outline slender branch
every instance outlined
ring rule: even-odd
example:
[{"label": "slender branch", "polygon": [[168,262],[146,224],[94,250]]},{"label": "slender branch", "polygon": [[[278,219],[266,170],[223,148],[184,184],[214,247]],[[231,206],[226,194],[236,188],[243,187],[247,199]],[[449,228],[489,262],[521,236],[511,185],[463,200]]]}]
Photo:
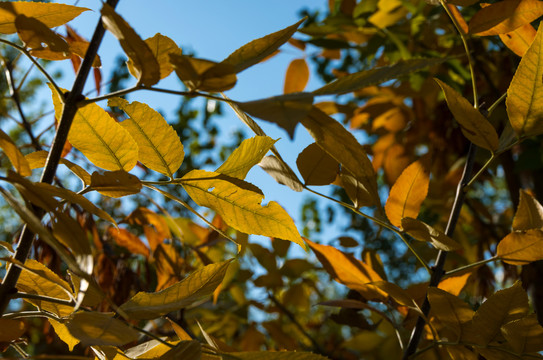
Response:
[{"label": "slender branch", "polygon": [[27,293],[22,292],[18,292],[11,298],[16,298],[29,299],[42,301],[59,304],[62,305],[71,306],[75,306],[75,301],[71,300],[67,300],[55,298],[47,296]]},{"label": "slender branch", "polygon": [[5,319],[11,319],[28,318],[32,318],[41,317],[48,318],[59,321],[60,319],[56,316],[43,311],[20,311],[22,312],[9,313],[5,314],[0,318]]},{"label": "slender branch", "polygon": [[467,265],[448,271],[444,272],[444,277],[451,276],[457,273],[460,273],[466,270],[483,265],[484,264],[499,260],[500,260],[500,257],[495,256],[493,257],[476,262]]},{"label": "slender branch", "polygon": [[502,96],[498,99],[489,107],[487,112],[489,117],[495,109],[505,100],[507,96],[507,91],[506,93],[502,94]]},{"label": "slender branch", "polygon": [[122,96],[143,89],[141,85],[137,85],[126,89],[119,90],[108,94],[89,99],[82,100],[81,99],[80,104],[88,104],[93,103],[104,100],[110,99],[110,98]]},{"label": "slender branch", "polygon": [[465,192],[478,178],[481,174],[485,172],[492,162],[496,157],[495,154],[492,154],[490,158],[487,161],[471,179],[466,185],[464,189]]}]

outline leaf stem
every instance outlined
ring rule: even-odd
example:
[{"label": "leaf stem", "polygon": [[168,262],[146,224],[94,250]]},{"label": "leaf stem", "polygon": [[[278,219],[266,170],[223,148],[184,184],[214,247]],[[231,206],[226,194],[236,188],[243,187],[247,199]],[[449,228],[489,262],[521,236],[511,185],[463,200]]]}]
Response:
[{"label": "leaf stem", "polygon": [[507,92],[506,92],[489,107],[487,111],[488,113],[487,117],[489,117],[496,108],[505,100],[507,96]]},{"label": "leaf stem", "polygon": [[490,165],[495,158],[497,157],[495,156],[497,155],[493,154],[491,156],[483,166],[479,170],[470,180],[465,186],[463,190],[463,191],[467,191],[467,187],[468,189],[478,178]]},{"label": "leaf stem", "polygon": [[466,265],[449,271],[444,272],[444,277],[450,276],[454,274],[459,273],[472,268],[480,266],[487,263],[495,261],[500,260],[500,257],[494,256],[494,257],[486,259]]}]

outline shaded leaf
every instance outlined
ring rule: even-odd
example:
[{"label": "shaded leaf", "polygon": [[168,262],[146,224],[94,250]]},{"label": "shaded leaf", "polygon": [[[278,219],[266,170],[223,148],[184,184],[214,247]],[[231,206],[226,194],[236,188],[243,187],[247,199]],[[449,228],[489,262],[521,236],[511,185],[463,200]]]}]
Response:
[{"label": "shaded leaf", "polygon": [[477,12],[472,18],[469,23],[469,33],[481,36],[489,36],[508,33],[522,26],[530,23],[543,15],[543,2],[536,0],[507,0],[494,3],[484,7]]},{"label": "shaded leaf", "polygon": [[222,281],[231,260],[224,262],[208,265],[191,273],[188,277],[174,285],[159,292],[151,293],[139,292],[120,307],[126,314],[135,319],[154,319],[170,312],[182,309],[204,298],[213,294],[213,292]]},{"label": "shaded leaf", "polygon": [[[90,185],[91,179],[91,175],[84,169],[80,166],[68,160],[61,158],[59,162],[69,168],[72,172],[82,180],[84,186]],[[48,152],[43,150],[41,151],[37,151],[26,155],[25,157],[29,164],[31,169],[42,168],[45,166],[46,160],[48,156]]]},{"label": "shaded leaf", "polygon": [[261,360],[326,360],[327,358],[317,354],[307,352],[289,351],[280,351],[276,352],[264,351],[257,351],[253,352],[244,352],[222,353],[221,355],[224,360],[252,360],[256,359]]},{"label": "shaded leaf", "polygon": [[543,327],[538,322],[534,313],[530,315],[510,322],[502,326],[501,330],[508,343],[518,353],[526,353],[539,352],[543,350],[543,342],[540,340],[543,339]]},{"label": "shaded leaf", "polygon": [[297,29],[305,19],[305,18],[296,23],[280,31],[270,34],[258,39],[254,40],[238,49],[228,56],[223,62],[233,67],[236,74],[258,63],[273,53],[282,45],[290,39]]},{"label": "shaded leaf", "polygon": [[202,354],[201,349],[201,343],[195,340],[188,340],[186,341],[182,341],[174,347],[168,350],[167,352],[160,356],[160,360],[171,360],[184,359],[197,360],[201,359]]},{"label": "shaded leaf", "polygon": [[313,108],[310,112],[307,117],[302,120],[303,125],[314,139],[318,145],[338,162],[360,182],[368,194],[367,198],[372,200],[359,206],[380,206],[380,202],[377,190],[376,176],[372,165],[363,148],[353,135],[349,132],[338,122],[317,108]]},{"label": "shaded leaf", "polygon": [[371,197],[369,192],[363,184],[347,171],[342,169],[340,173],[340,186],[346,191],[347,195],[357,209],[368,204],[372,204],[373,200]]},{"label": "shaded leaf", "polygon": [[150,256],[149,250],[137,236],[131,233],[127,229],[110,227],[107,230],[107,232],[114,240],[118,245],[123,247],[127,249],[131,253],[136,254],[140,254],[146,257]]},{"label": "shaded leaf", "polygon": [[[169,60],[169,54],[171,53],[181,55],[182,51],[172,39],[159,33],[157,33],[152,37],[145,40],[145,42],[148,46],[153,54],[159,65],[160,71],[160,79],[165,78],[170,75],[173,70],[173,66],[171,64]],[[131,74],[137,74],[137,70],[134,67],[134,63],[130,58],[127,65]]]},{"label": "shaded leaf", "polygon": [[296,93],[292,94],[281,95],[264,99],[241,103],[236,103],[241,109],[251,115],[267,121],[275,123],[285,130],[292,139],[294,135],[294,131],[297,125],[308,113],[312,109],[313,97],[312,93]]},{"label": "shaded leaf", "polygon": [[182,80],[189,90],[193,91],[198,90],[212,92],[217,92],[229,90],[236,84],[237,80],[234,69],[231,65],[223,63],[217,63],[212,61],[171,53],[169,53],[169,60],[180,80]]},{"label": "shaded leaf", "polygon": [[385,293],[393,299],[400,305],[414,308],[418,308],[413,298],[403,289],[397,285],[393,283],[385,281],[377,281],[371,283],[371,286],[374,286]]},{"label": "shaded leaf", "polygon": [[79,340],[73,336],[72,336],[67,327],[65,324],[55,320],[48,318],[49,323],[51,324],[55,332],[60,339],[61,340],[67,345],[70,352],[74,350],[73,349],[75,345],[79,344]]},{"label": "shaded leaf", "polygon": [[0,147],[8,158],[13,166],[16,170],[21,176],[27,176],[31,175],[31,168],[28,162],[25,157],[20,151],[17,146],[5,132],[0,129]]},{"label": "shaded leaf", "polygon": [[66,324],[67,328],[72,336],[77,339],[83,344],[88,346],[93,345],[120,346],[132,341],[137,340],[139,333],[121,321],[112,317],[113,314],[109,314],[94,312],[77,312]]},{"label": "shaded leaf", "polygon": [[149,47],[120,15],[116,13],[114,9],[107,4],[104,4],[101,10],[103,24],[105,28],[115,36],[119,41],[124,51],[132,62],[132,69],[136,71],[132,74],[138,79],[138,83],[147,86],[151,86],[157,83],[161,77],[159,64],[153,53]]},{"label": "shaded leaf", "polygon": [[521,57],[525,55],[526,52],[529,48],[536,36],[536,31],[531,24],[527,24],[520,27],[511,32],[499,35],[500,38],[505,45],[512,51],[517,55]]},{"label": "shaded leaf", "polygon": [[277,140],[274,140],[267,136],[256,136],[252,138],[244,140],[232,153],[227,159],[215,172],[243,180],[251,168],[260,162],[265,155],[273,146]]},{"label": "shaded leaf", "polygon": [[271,176],[280,184],[288,186],[292,190],[299,192],[303,191],[303,185],[291,168],[282,161],[280,161],[275,155],[270,155],[263,158],[259,164],[259,166]]},{"label": "shaded leaf", "polygon": [[514,231],[518,231],[535,229],[539,229],[543,228],[543,206],[532,196],[524,190],[520,189],[520,198],[518,208],[513,219],[512,227]]},{"label": "shaded leaf", "polygon": [[184,149],[179,137],[175,131],[158,112],[150,107],[146,104],[135,101],[131,103],[121,98],[116,98],[109,99],[108,106],[114,106],[124,111],[129,117],[120,123],[123,128],[131,135],[138,145],[138,160],[152,170],[173,178],[175,173],[181,165],[184,157]]},{"label": "shaded leaf", "polygon": [[420,159],[407,167],[402,173],[391,188],[390,193],[385,206],[385,211],[390,223],[398,227],[402,227],[402,219],[406,217],[416,218],[420,210],[420,206],[426,197],[428,191],[429,181],[429,173],[427,159]]},{"label": "shaded leaf", "polygon": [[167,288],[182,280],[182,276],[184,267],[184,260],[180,257],[179,252],[172,244],[162,244],[157,245],[153,250],[153,258],[154,258],[156,267],[157,283],[155,291],[159,291]]},{"label": "shaded leaf", "polygon": [[142,187],[142,183],[137,177],[122,170],[116,171],[108,171],[103,173],[93,172],[91,176],[91,188],[103,195],[116,198],[139,193]]},{"label": "shaded leaf", "polygon": [[529,230],[525,232],[518,232],[516,231],[509,234],[498,243],[497,250],[497,256],[505,262],[514,265],[525,265],[531,262],[543,259],[543,231],[538,229],[539,230]]},{"label": "shaded leaf", "polygon": [[298,92],[302,92],[305,88],[309,80],[310,75],[308,66],[304,58],[300,59],[296,59],[291,62],[288,67],[285,75],[284,92],[285,94]]},{"label": "shaded leaf", "polygon": [[435,79],[438,84],[443,90],[449,108],[456,120],[460,124],[463,134],[472,142],[478,146],[489,150],[493,152],[497,150],[499,141],[497,133],[491,123],[460,94],[439,79]]},{"label": "shaded leaf", "polygon": [[401,19],[408,13],[408,9],[403,5],[401,0],[379,0],[377,6],[378,4],[377,10],[367,20],[377,27],[383,29],[389,26],[394,24]]},{"label": "shaded leaf", "polygon": [[10,342],[19,338],[23,335],[26,329],[24,322],[20,320],[8,319],[0,318],[0,342]]},{"label": "shaded leaf", "polygon": [[543,76],[543,58],[542,54],[543,36],[543,27],[540,26],[533,42],[522,58],[508,89],[506,103],[509,120],[513,128],[518,136],[534,136],[543,133],[543,83],[541,80]]},{"label": "shaded leaf", "polygon": [[380,67],[344,76],[312,92],[315,96],[336,94],[338,95],[348,93],[372,85],[376,85],[392,79],[394,79],[421,69],[438,64],[446,60],[445,58],[441,59],[437,58],[432,58],[428,59],[412,59],[404,61],[388,66]]},{"label": "shaded leaf", "polygon": [[21,14],[30,17],[38,19],[48,27],[53,28],[65,24],[79,15],[83,12],[91,9],[86,8],[54,3],[40,3],[20,1],[14,2],[0,2],[0,33],[7,34],[11,34],[16,32],[15,22],[17,15]]},{"label": "shaded leaf", "polygon": [[259,193],[241,188],[222,174],[200,170],[192,170],[181,179],[183,186],[191,198],[199,205],[213,209],[223,218],[226,223],[237,230],[250,234],[274,237],[292,241],[305,248],[304,242],[300,236],[292,219],[288,214],[278,203],[271,201],[265,206],[260,205],[264,197]]},{"label": "shaded leaf", "polygon": [[416,240],[430,242],[437,250],[449,251],[456,250],[462,247],[460,244],[442,232],[421,221],[408,217],[401,218],[401,228]]},{"label": "shaded leaf", "polygon": [[[29,17],[22,15],[17,15],[15,23],[19,37],[23,42],[26,47],[35,50],[39,50],[46,49],[53,52],[65,53],[69,53],[69,47],[65,40],[46,26],[44,23],[33,17]],[[46,47],[43,46],[44,43]]]},{"label": "shaded leaf", "polygon": [[323,150],[320,146],[315,143],[312,143],[303,150],[298,156],[296,162],[300,173],[304,179],[306,185],[327,185],[333,182],[336,178],[339,171],[339,163],[331,156]]},{"label": "shaded leaf", "polygon": [[449,328],[453,330],[458,337],[457,340],[459,340],[461,335],[462,324],[471,320],[474,316],[474,312],[468,304],[456,296],[436,287],[428,287],[428,300],[430,303],[432,314],[437,317],[439,321]]},{"label": "shaded leaf", "polygon": [[0,241],[0,246],[13,253],[14,251],[14,250],[11,244],[7,242],[3,241]]}]

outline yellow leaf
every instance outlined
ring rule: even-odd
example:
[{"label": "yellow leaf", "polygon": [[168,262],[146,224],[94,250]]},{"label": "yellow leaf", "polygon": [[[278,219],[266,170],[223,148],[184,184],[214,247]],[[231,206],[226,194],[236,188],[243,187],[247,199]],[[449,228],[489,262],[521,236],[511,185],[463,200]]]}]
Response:
[{"label": "yellow leaf", "polygon": [[189,195],[198,205],[210,208],[217,212],[227,224],[236,229],[245,233],[279,238],[292,241],[305,248],[304,243],[292,219],[288,214],[278,203],[271,201],[265,206],[260,205],[264,196],[257,192],[240,187],[236,184],[247,187],[248,183],[239,180],[235,183],[232,179],[221,174],[199,170],[193,170],[181,179],[181,183]]},{"label": "yellow leaf", "polygon": [[[170,75],[173,70],[173,66],[171,64],[169,60],[169,54],[171,53],[181,55],[182,51],[172,39],[159,33],[157,33],[152,37],[145,40],[145,42],[148,46],[152,52],[158,63],[160,68],[160,79],[165,78]],[[130,58],[127,65],[131,74],[136,74],[137,70],[134,67],[134,63]]]},{"label": "yellow leaf", "polygon": [[402,219],[408,217],[415,219],[418,215],[422,203],[426,197],[428,191],[429,181],[429,171],[425,160],[420,159],[407,167],[402,173],[391,188],[390,193],[385,206],[385,211],[390,223],[398,227],[402,227]]},{"label": "yellow leaf", "polygon": [[213,292],[222,281],[229,265],[231,260],[224,262],[208,265],[192,273],[187,277],[181,281],[161,291],[154,293],[139,292],[120,307],[129,316],[134,319],[154,319],[170,312],[182,309],[202,299],[212,295]]},{"label": "yellow leaf", "polygon": [[6,133],[0,129],[0,147],[8,158],[18,173],[22,176],[30,176],[32,172],[28,162],[23,154],[19,150],[16,145]]},{"label": "yellow leaf", "polygon": [[430,302],[432,315],[436,316],[439,321],[454,331],[454,332],[459,338],[451,340],[459,340],[461,335],[461,326],[462,324],[470,321],[474,316],[474,312],[469,305],[456,296],[438,288],[432,287],[428,287],[428,301]]},{"label": "yellow leaf", "polygon": [[18,35],[27,48],[40,50],[44,48],[43,43],[47,45],[46,49],[54,52],[65,53],[69,52],[69,47],[65,40],[36,18],[26,16],[21,14],[16,17],[15,25],[16,25]]},{"label": "yellow leaf", "polygon": [[137,177],[122,170],[110,171],[102,173],[94,172],[91,176],[91,183],[90,185],[92,189],[97,191],[103,195],[116,198],[139,193],[142,187],[142,183]]},{"label": "yellow leaf", "polygon": [[111,236],[118,245],[123,247],[127,249],[130,253],[135,254],[140,254],[148,258],[149,256],[149,248],[143,244],[139,237],[131,233],[127,229],[110,227],[106,230],[110,237]]},{"label": "yellow leaf", "polygon": [[338,162],[351,174],[361,183],[371,201],[367,203],[357,204],[360,206],[376,206],[380,207],[380,202],[377,190],[377,184],[376,177],[373,167],[362,146],[351,133],[346,130],[341,124],[317,108],[313,108],[305,119],[301,121],[318,145]]},{"label": "yellow leaf", "polygon": [[471,275],[471,271],[463,274],[455,276],[451,276],[446,278],[439,283],[438,288],[447,292],[455,296],[458,296],[466,285],[467,281]]},{"label": "yellow leaf", "polygon": [[58,337],[67,345],[70,352],[73,351],[74,346],[78,344],[79,344],[80,341],[76,338],[72,336],[68,330],[68,329],[65,324],[57,321],[50,318],[48,318],[48,320],[53,327],[54,330]]},{"label": "yellow leaf", "polygon": [[488,298],[478,309],[473,318],[473,328],[478,337],[473,341],[478,344],[485,345],[489,343],[497,337],[501,337],[500,329],[503,325],[515,320],[525,317],[529,311],[529,307],[527,294],[522,288],[521,283],[517,281],[513,286],[497,292]]},{"label": "yellow leaf", "polygon": [[534,136],[543,133],[543,56],[542,52],[543,38],[543,26],[539,26],[536,37],[530,47],[522,58],[508,89],[506,103],[508,116],[512,126],[518,136]]},{"label": "yellow leaf", "polygon": [[379,0],[378,5],[378,10],[373,14],[369,17],[368,21],[377,27],[382,29],[394,24],[401,19],[408,13],[408,9],[404,7],[404,6],[401,0]]},{"label": "yellow leaf", "polygon": [[175,71],[178,77],[182,80],[189,90],[193,91],[198,90],[212,92],[219,92],[229,90],[236,84],[237,80],[234,69],[231,65],[223,63],[217,63],[209,60],[199,59],[173,53],[169,53],[169,60]]},{"label": "yellow leaf", "polygon": [[173,178],[175,172],[179,169],[184,157],[184,149],[179,137],[175,131],[158,112],[153,109],[146,104],[135,101],[131,103],[121,98],[113,98],[108,101],[108,106],[112,106],[117,107],[125,112],[129,117],[120,123],[123,128],[131,135],[138,145],[138,160],[149,168],[160,173]]},{"label": "yellow leaf", "polygon": [[351,254],[342,252],[331,246],[317,244],[305,239],[310,248],[314,251],[318,259],[322,264],[327,272],[338,282],[343,284],[350,288],[359,292],[368,300],[377,299],[382,299],[386,297],[385,292],[368,284],[383,280],[373,269],[363,262],[354,258]]},{"label": "yellow leaf", "polygon": [[86,8],[54,3],[40,3],[20,1],[14,2],[4,2],[0,3],[0,33],[7,34],[11,34],[16,32],[15,21],[17,15],[21,14],[26,16],[35,18],[44,23],[47,27],[52,28],[65,24],[85,11],[91,10]]},{"label": "yellow leaf", "polygon": [[303,150],[298,156],[296,161],[298,169],[304,180],[306,185],[328,185],[335,180],[339,172],[339,163],[332,157],[323,150],[320,146],[315,143],[312,143]]},{"label": "yellow leaf", "polygon": [[429,242],[438,250],[450,251],[460,249],[461,245],[442,232],[421,221],[408,217],[403,217],[401,220],[401,228],[416,240]]},{"label": "yellow leaf", "polygon": [[258,63],[273,53],[282,45],[289,40],[304,20],[305,18],[284,29],[252,41],[238,49],[228,56],[223,62],[232,66],[237,74],[238,73]]},{"label": "yellow leaf", "polygon": [[308,82],[310,73],[309,74],[309,69],[305,59],[294,59],[289,65],[287,69],[285,77],[284,92],[285,94],[289,93],[300,92],[304,90]]},{"label": "yellow leaf", "polygon": [[8,343],[14,340],[18,339],[25,333],[26,327],[23,321],[19,320],[8,319],[0,318],[0,342],[4,343]]},{"label": "yellow leaf", "polygon": [[531,262],[543,259],[543,230],[529,230],[525,232],[512,232],[500,241],[497,247],[497,256],[501,258],[506,263],[514,265],[525,265]]},{"label": "yellow leaf", "polygon": [[255,165],[259,163],[266,154],[273,146],[277,140],[274,140],[267,136],[256,136],[252,138],[244,140],[237,149],[236,148],[228,158],[215,172],[243,180],[251,168]]},{"label": "yellow leaf", "polygon": [[502,0],[485,7],[477,12],[472,18],[469,23],[469,33],[482,36],[489,36],[508,33],[522,26],[530,23],[543,15],[543,2],[538,0]]},{"label": "yellow leaf", "polygon": [[73,337],[85,345],[116,346],[120,346],[138,339],[139,332],[130,327],[120,320],[112,317],[112,314],[108,314],[95,312],[77,312],[66,324],[68,330]]},{"label": "yellow leaf", "polygon": [[530,23],[520,27],[511,32],[503,34],[498,34],[503,43],[512,51],[517,55],[521,57],[525,55],[526,52],[534,40],[536,35],[536,31]]},{"label": "yellow leaf", "polygon": [[525,191],[521,189],[520,192],[520,198],[518,208],[513,221],[512,227],[514,231],[518,231],[536,229],[543,229],[543,207],[535,198]]},{"label": "yellow leaf", "polygon": [[512,321],[502,326],[501,330],[509,345],[518,353],[531,353],[543,351],[543,343],[541,340],[543,337],[543,327],[539,324],[535,314],[530,315],[520,319]]},{"label": "yellow leaf", "polygon": [[153,53],[147,43],[142,40],[139,36],[121,16],[115,12],[113,8],[107,4],[104,4],[101,11],[104,27],[118,39],[124,51],[133,64],[132,70],[135,70],[134,76],[138,79],[138,83],[147,86],[151,86],[157,83],[161,77],[159,64]]},{"label": "yellow leaf", "polygon": [[171,244],[158,244],[153,251],[153,258],[154,258],[156,267],[157,283],[155,291],[159,291],[167,288],[182,280],[182,274],[185,267],[184,260],[179,254],[178,250]]},{"label": "yellow leaf", "polygon": [[498,147],[499,139],[496,131],[492,124],[460,94],[439,79],[435,79],[444,92],[447,103],[450,110],[461,127],[464,136],[476,145],[494,152]]},{"label": "yellow leaf", "polygon": [[279,160],[275,155],[270,155],[263,158],[259,164],[260,167],[265,171],[280,184],[287,186],[291,189],[295,191],[299,192],[303,191],[303,185],[291,168],[283,161]]},{"label": "yellow leaf", "polygon": [[[84,186],[90,185],[91,179],[91,175],[84,169],[78,165],[61,157],[60,164],[63,164],[71,170],[74,174],[80,178]],[[46,160],[48,156],[48,152],[43,150],[24,155],[28,162],[31,169],[42,168],[45,166]]]}]

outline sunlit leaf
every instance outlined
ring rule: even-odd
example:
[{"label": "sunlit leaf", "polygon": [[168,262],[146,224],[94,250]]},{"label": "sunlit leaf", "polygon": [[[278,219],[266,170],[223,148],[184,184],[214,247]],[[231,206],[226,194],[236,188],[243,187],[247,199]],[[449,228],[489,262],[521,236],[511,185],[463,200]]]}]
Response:
[{"label": "sunlit leaf", "polygon": [[530,23],[543,15],[543,2],[536,0],[504,0],[484,7],[477,12],[472,18],[469,23],[469,33],[482,36],[489,36],[508,33],[522,26]]},{"label": "sunlit leaf", "polygon": [[71,335],[85,345],[97,345],[120,346],[132,341],[137,340],[139,333],[135,330],[127,325],[122,321],[115,318],[110,314],[94,312],[86,312],[82,311],[75,314],[66,324]]},{"label": "sunlit leaf", "polygon": [[348,93],[372,85],[376,85],[392,79],[394,79],[422,69],[431,66],[438,64],[446,60],[445,58],[441,59],[437,58],[431,58],[429,59],[413,59],[402,61],[392,65],[381,67],[344,76],[312,92],[315,96],[336,94],[338,95]]},{"label": "sunlit leaf", "polygon": [[270,150],[277,140],[274,140],[266,136],[256,136],[252,138],[244,140],[232,153],[227,159],[215,172],[239,179],[244,179],[251,168],[260,162],[265,155]]},{"label": "sunlit leaf", "polygon": [[9,34],[16,32],[15,22],[16,16],[20,14],[38,19],[48,27],[53,28],[65,24],[79,15],[83,12],[91,9],[86,8],[54,3],[40,3],[21,1],[14,2],[0,2],[0,33]]},{"label": "sunlit leaf", "polygon": [[[165,78],[170,75],[173,70],[173,66],[171,64],[169,60],[169,54],[171,53],[181,55],[182,51],[172,39],[159,33],[157,33],[152,37],[145,40],[145,42],[148,46],[156,59],[159,65],[160,69],[160,79]],[[136,74],[137,70],[134,67],[134,63],[130,58],[127,65],[131,74]]]},{"label": "sunlit leaf", "polygon": [[8,158],[18,173],[22,176],[27,176],[31,175],[31,168],[28,162],[25,157],[20,151],[17,146],[5,132],[0,129],[0,147]]},{"label": "sunlit leaf", "polygon": [[510,322],[502,326],[501,330],[508,343],[518,353],[528,353],[539,352],[543,350],[543,343],[541,340],[543,337],[543,328],[539,323],[535,314],[530,315]]},{"label": "sunlit leaf", "polygon": [[297,92],[302,92],[305,88],[309,80],[309,69],[305,59],[296,59],[291,62],[288,67],[285,75],[284,92],[285,94]]},{"label": "sunlit leaf", "polygon": [[437,250],[452,251],[461,248],[460,244],[442,232],[421,221],[408,217],[401,218],[401,228],[416,240],[428,242],[432,244]]},{"label": "sunlit leaf", "polygon": [[543,76],[543,57],[542,53],[543,37],[543,27],[540,26],[533,42],[522,58],[508,89],[506,103],[508,116],[511,124],[518,136],[534,136],[543,133],[543,83],[541,80]]},{"label": "sunlit leaf", "polygon": [[185,279],[157,293],[149,293],[139,292],[128,301],[121,306],[121,309],[132,318],[137,319],[153,319],[173,311],[179,310],[192,304],[208,296],[211,296],[213,292],[222,281],[231,260],[224,262],[208,265],[192,273]]},{"label": "sunlit leaf", "polygon": [[15,23],[19,37],[23,42],[27,48],[40,50],[44,48],[43,44],[47,45],[45,49],[55,52],[65,53],[69,52],[69,47],[65,40],[36,18],[26,16],[21,14],[16,17]]},{"label": "sunlit leaf", "polygon": [[378,3],[377,11],[372,14],[367,20],[377,27],[382,29],[394,24],[401,19],[403,19],[408,12],[408,10],[403,4],[401,0],[379,0]]},{"label": "sunlit leaf", "polygon": [[288,186],[292,190],[299,192],[303,191],[303,185],[296,175],[289,166],[284,163],[284,161],[280,161],[275,155],[270,155],[263,158],[259,164],[259,166],[278,182],[280,184]]},{"label": "sunlit leaf", "polygon": [[339,172],[339,163],[331,156],[323,150],[320,146],[315,143],[312,143],[303,150],[298,156],[296,161],[298,169],[304,180],[306,185],[327,185],[333,182]]},{"label": "sunlit leaf", "polygon": [[[82,180],[84,186],[90,185],[91,179],[91,175],[84,169],[80,166],[68,160],[61,158],[60,160],[60,164],[63,164],[67,167],[77,176]],[[43,150],[42,151],[38,151],[25,155],[25,157],[29,164],[31,169],[42,168],[45,166],[46,160],[48,156],[48,152]]]},{"label": "sunlit leaf", "polygon": [[135,176],[122,170],[116,171],[108,171],[103,173],[95,172],[91,175],[91,188],[103,195],[116,198],[139,193],[142,187],[142,184],[138,177]]},{"label": "sunlit leaf", "polygon": [[466,273],[454,276],[450,276],[439,282],[438,288],[447,292],[455,296],[458,296],[466,285],[467,281],[472,273],[467,271]]},{"label": "sunlit leaf", "polygon": [[518,208],[514,217],[512,227],[514,231],[518,231],[536,229],[543,229],[543,206],[535,198],[525,191],[521,189],[520,192],[520,198]]},{"label": "sunlit leaf", "polygon": [[20,320],[8,319],[0,318],[0,342],[8,343],[21,337],[24,333],[26,329],[24,322]]},{"label": "sunlit leaf", "polygon": [[79,344],[79,340],[73,336],[71,334],[65,324],[50,318],[47,320],[49,321],[58,337],[67,345],[70,352],[73,351],[74,346],[78,344]]},{"label": "sunlit leaf", "polygon": [[304,243],[292,219],[284,209],[277,203],[273,201],[264,206],[260,205],[264,197],[259,193],[241,188],[222,174],[200,170],[193,170],[182,178],[182,184],[189,195],[198,205],[213,209],[221,216],[228,225],[240,231],[251,234],[275,237],[292,241],[305,248]]},{"label": "sunlit leaf", "polygon": [[140,254],[146,257],[149,257],[149,248],[143,244],[143,243],[138,237],[127,230],[122,228],[108,227],[107,232],[114,240],[118,245],[123,247],[127,249],[130,253],[135,254]]},{"label": "sunlit leaf", "polygon": [[113,98],[108,101],[108,105],[117,107],[125,112],[129,117],[120,123],[123,128],[131,135],[138,145],[138,160],[149,168],[172,178],[174,173],[179,169],[184,157],[184,149],[179,137],[175,131],[158,112],[147,105],[136,101],[129,103],[125,99],[119,98]]},{"label": "sunlit leaf", "polygon": [[497,336],[501,336],[500,329],[502,326],[512,321],[525,317],[529,311],[528,297],[520,282],[516,282],[513,286],[497,292],[486,300],[478,309],[473,318],[473,326],[477,336],[478,343],[485,345],[494,340]]},{"label": "sunlit leaf", "polygon": [[512,51],[517,55],[521,57],[525,55],[526,52],[529,48],[536,36],[536,31],[531,24],[527,24],[520,27],[511,32],[500,34],[499,36],[503,43]]},{"label": "sunlit leaf", "polygon": [[514,265],[525,265],[531,262],[543,259],[543,231],[538,229],[539,230],[530,230],[523,232],[514,231],[501,240],[498,244],[497,249],[497,256],[501,258],[506,263]]},{"label": "sunlit leaf", "polygon": [[439,79],[435,79],[444,92],[447,103],[456,120],[460,125],[463,133],[468,139],[476,145],[494,152],[498,147],[499,142],[497,133],[491,123],[460,94]]},{"label": "sunlit leaf", "polygon": [[364,206],[380,206],[380,202],[377,187],[376,176],[373,167],[362,146],[351,133],[346,130],[341,124],[317,108],[313,108],[310,112],[307,117],[302,120],[303,125],[315,140],[318,145],[338,162],[360,182],[368,194],[368,198],[371,202],[357,205]]},{"label": "sunlit leaf", "polygon": [[132,69],[135,70],[134,76],[138,79],[138,83],[147,86],[151,86],[157,83],[161,77],[159,64],[153,53],[146,42],[144,42],[128,23],[108,4],[104,4],[101,11],[104,27],[118,39],[124,51],[132,62]]},{"label": "sunlit leaf", "polygon": [[228,56],[223,62],[230,65],[235,69],[235,73],[238,73],[256,64],[271,54],[291,38],[301,24],[305,19],[305,18],[282,30],[252,41],[238,49]]},{"label": "sunlit leaf", "polygon": [[461,325],[471,320],[474,316],[474,312],[468,304],[456,296],[438,288],[432,287],[428,287],[428,299],[430,303],[432,314],[437,317],[438,320],[449,328],[452,329],[459,339],[461,335]]},{"label": "sunlit leaf", "polygon": [[385,206],[385,212],[390,222],[397,227],[401,227],[403,218],[407,217],[416,218],[420,210],[420,206],[426,197],[428,191],[429,181],[429,172],[427,160],[421,159],[411,164],[405,169],[392,187]]},{"label": "sunlit leaf", "polygon": [[209,60],[201,59],[173,53],[169,53],[169,60],[180,80],[182,80],[189,90],[193,91],[198,90],[212,92],[217,92],[229,90],[236,84],[237,80],[234,69],[231,65],[223,63],[217,63]]}]

